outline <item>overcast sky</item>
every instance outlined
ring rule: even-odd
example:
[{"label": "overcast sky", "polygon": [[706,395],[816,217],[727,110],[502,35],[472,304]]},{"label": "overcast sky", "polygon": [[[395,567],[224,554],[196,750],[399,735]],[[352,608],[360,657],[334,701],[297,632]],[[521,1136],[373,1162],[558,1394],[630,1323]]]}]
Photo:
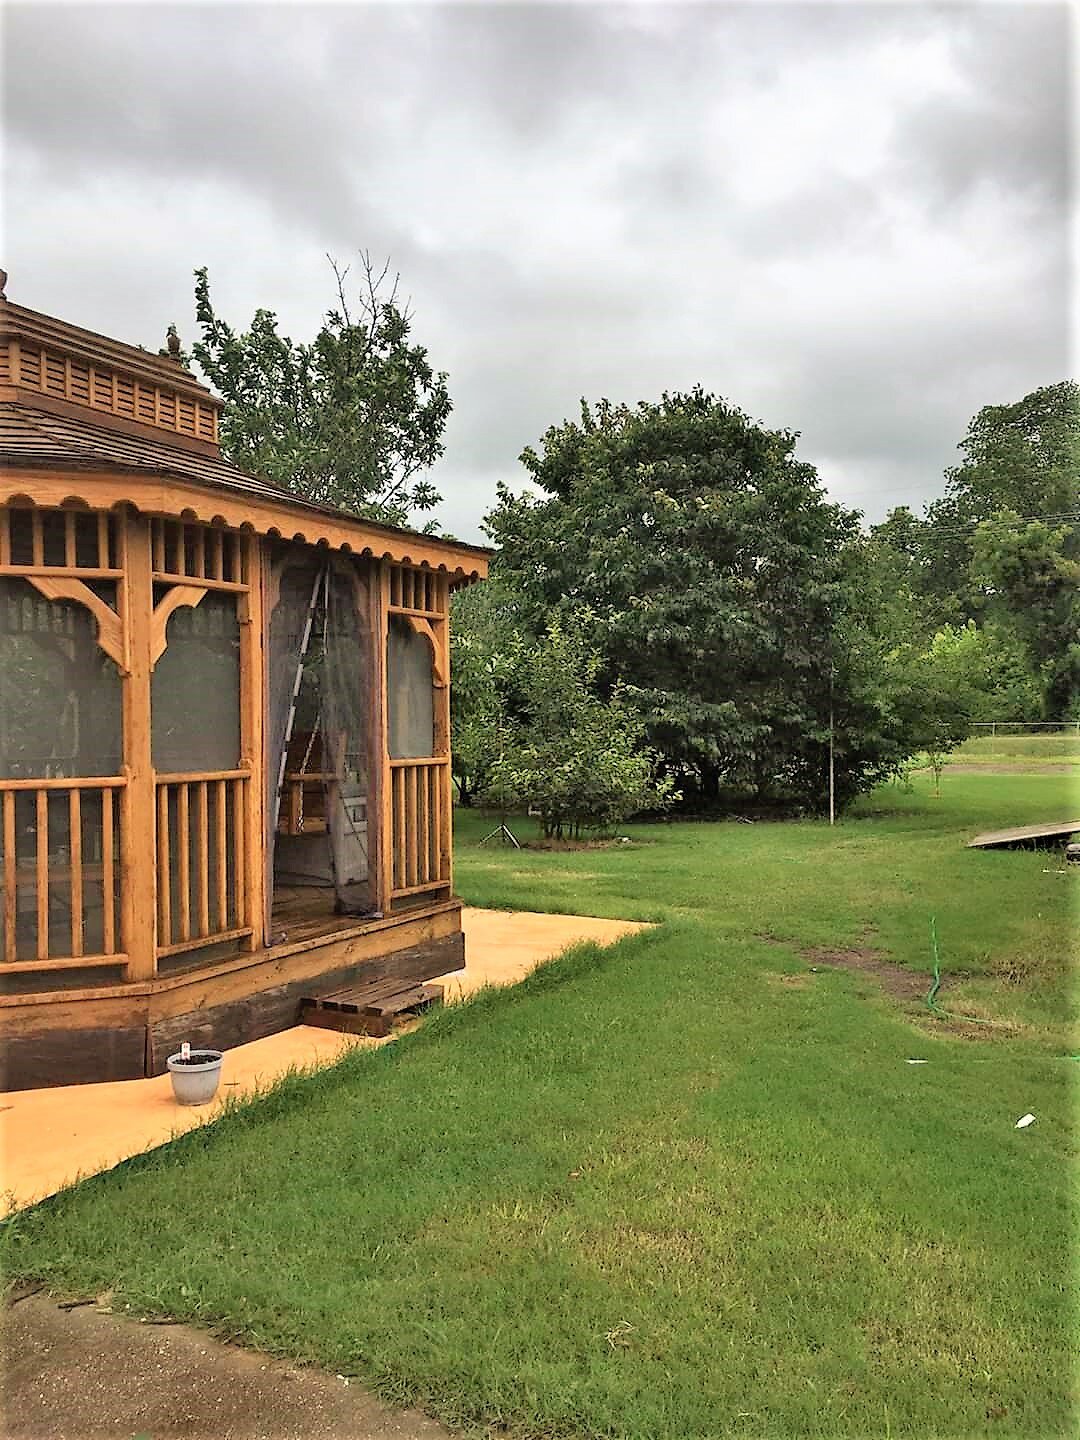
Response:
[{"label": "overcast sky", "polygon": [[878,518],[893,505],[932,498],[973,413],[1069,375],[1070,29],[1064,5],[849,5],[194,6],[6,6],[4,30],[5,212],[3,250],[10,299],[155,350],[170,320],[193,339],[192,268],[207,264],[218,314],[242,326],[260,304],[278,311],[286,334],[309,340],[332,298],[325,251],[347,260],[362,248],[392,259],[415,311],[414,336],[449,375],[454,411],[434,479],[446,498],[438,516],[461,539],[475,539],[499,479],[521,483],[520,450],[578,409],[579,396],[634,401],[700,382],[771,426],[794,428],[831,494]]}]

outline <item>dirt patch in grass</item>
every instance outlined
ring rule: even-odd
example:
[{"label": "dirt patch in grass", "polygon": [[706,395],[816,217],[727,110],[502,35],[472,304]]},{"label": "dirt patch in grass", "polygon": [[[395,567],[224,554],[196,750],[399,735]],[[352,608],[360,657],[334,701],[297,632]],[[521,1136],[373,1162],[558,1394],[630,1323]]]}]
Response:
[{"label": "dirt patch in grass", "polygon": [[922,1000],[929,986],[925,976],[884,959],[880,951],[867,947],[834,948],[822,947],[806,947],[799,951],[810,963],[812,968],[843,968],[870,975],[877,980],[884,991],[897,999],[907,1001]]},{"label": "dirt patch in grass", "polygon": [[838,947],[815,946],[799,947],[770,932],[761,932],[755,937],[767,943],[789,946],[809,962],[810,970],[773,976],[774,983],[791,988],[807,988],[812,982],[813,973],[825,969],[842,968],[869,975],[878,981],[884,991],[895,999],[910,1002],[923,999],[929,986],[928,977],[887,960],[879,949],[868,946]]},{"label": "dirt patch in grass", "polygon": [[[933,1015],[922,1009],[930,983],[928,975],[909,970],[885,959],[881,950],[865,947],[792,947],[809,962],[809,970],[771,974],[768,978],[770,984],[780,988],[804,990],[812,985],[817,974],[826,969],[847,969],[871,976],[890,997],[902,1003],[920,1030],[927,1034],[946,1032],[957,1038],[976,1040],[993,1040],[1015,1036],[1027,1028],[1015,1021],[986,1016],[987,1024],[950,1010],[947,996],[939,993],[939,1002],[948,1015]],[[791,943],[769,934],[759,934],[757,938],[776,944]],[[967,1002],[959,1002],[958,1010],[979,1008]]]}]

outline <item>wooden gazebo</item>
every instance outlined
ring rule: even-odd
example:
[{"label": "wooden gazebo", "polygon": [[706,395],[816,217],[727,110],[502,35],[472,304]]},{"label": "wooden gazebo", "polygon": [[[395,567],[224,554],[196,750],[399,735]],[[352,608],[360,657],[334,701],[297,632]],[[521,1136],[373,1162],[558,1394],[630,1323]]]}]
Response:
[{"label": "wooden gazebo", "polygon": [[306,503],[226,462],[217,445],[220,402],[170,355],[155,356],[0,299],[0,926],[3,1089],[159,1074],[181,1040],[223,1048],[296,1024],[301,999],[381,976],[421,982],[464,965],[460,907],[452,888],[448,609],[451,590],[486,575],[486,550],[374,524]]}]

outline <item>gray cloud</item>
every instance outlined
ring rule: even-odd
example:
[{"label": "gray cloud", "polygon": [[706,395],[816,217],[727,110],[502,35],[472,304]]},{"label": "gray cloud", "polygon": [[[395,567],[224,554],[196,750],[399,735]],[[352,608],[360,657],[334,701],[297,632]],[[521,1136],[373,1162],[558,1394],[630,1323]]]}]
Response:
[{"label": "gray cloud", "polygon": [[838,5],[290,6],[7,7],[4,54],[6,262],[16,300],[151,346],[171,320],[192,332],[191,268],[208,264],[218,309],[237,324],[266,304],[298,338],[311,335],[332,296],[324,254],[389,253],[414,304],[416,336],[450,375],[455,407],[436,480],[447,497],[440,516],[455,533],[473,537],[499,477],[520,484],[519,452],[588,397],[634,400],[702,382],[768,423],[802,431],[801,449],[834,494],[874,514],[933,495],[974,410],[1063,377],[1068,366],[1069,81],[1065,6]]}]

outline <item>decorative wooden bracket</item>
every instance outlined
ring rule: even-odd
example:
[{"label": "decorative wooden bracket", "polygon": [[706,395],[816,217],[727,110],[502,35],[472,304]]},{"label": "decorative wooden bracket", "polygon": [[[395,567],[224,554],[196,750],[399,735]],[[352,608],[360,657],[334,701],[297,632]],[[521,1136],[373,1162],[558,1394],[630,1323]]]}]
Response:
[{"label": "decorative wooden bracket", "polygon": [[207,588],[198,586],[178,584],[173,586],[153,610],[150,628],[151,650],[151,669],[155,666],[167,647],[167,625],[170,618],[176,610],[184,606],[196,607],[208,593]]},{"label": "decorative wooden bracket", "polygon": [[99,596],[78,578],[35,575],[26,577],[30,584],[49,601],[64,599],[85,606],[97,623],[97,644],[115,662],[122,673],[129,673],[124,640],[124,628],[120,616]]},{"label": "decorative wooden bracket", "polygon": [[415,634],[425,637],[431,644],[433,655],[433,683],[436,688],[443,688],[447,685],[446,670],[444,663],[442,647],[431,623],[424,618],[409,615],[404,617]]}]

